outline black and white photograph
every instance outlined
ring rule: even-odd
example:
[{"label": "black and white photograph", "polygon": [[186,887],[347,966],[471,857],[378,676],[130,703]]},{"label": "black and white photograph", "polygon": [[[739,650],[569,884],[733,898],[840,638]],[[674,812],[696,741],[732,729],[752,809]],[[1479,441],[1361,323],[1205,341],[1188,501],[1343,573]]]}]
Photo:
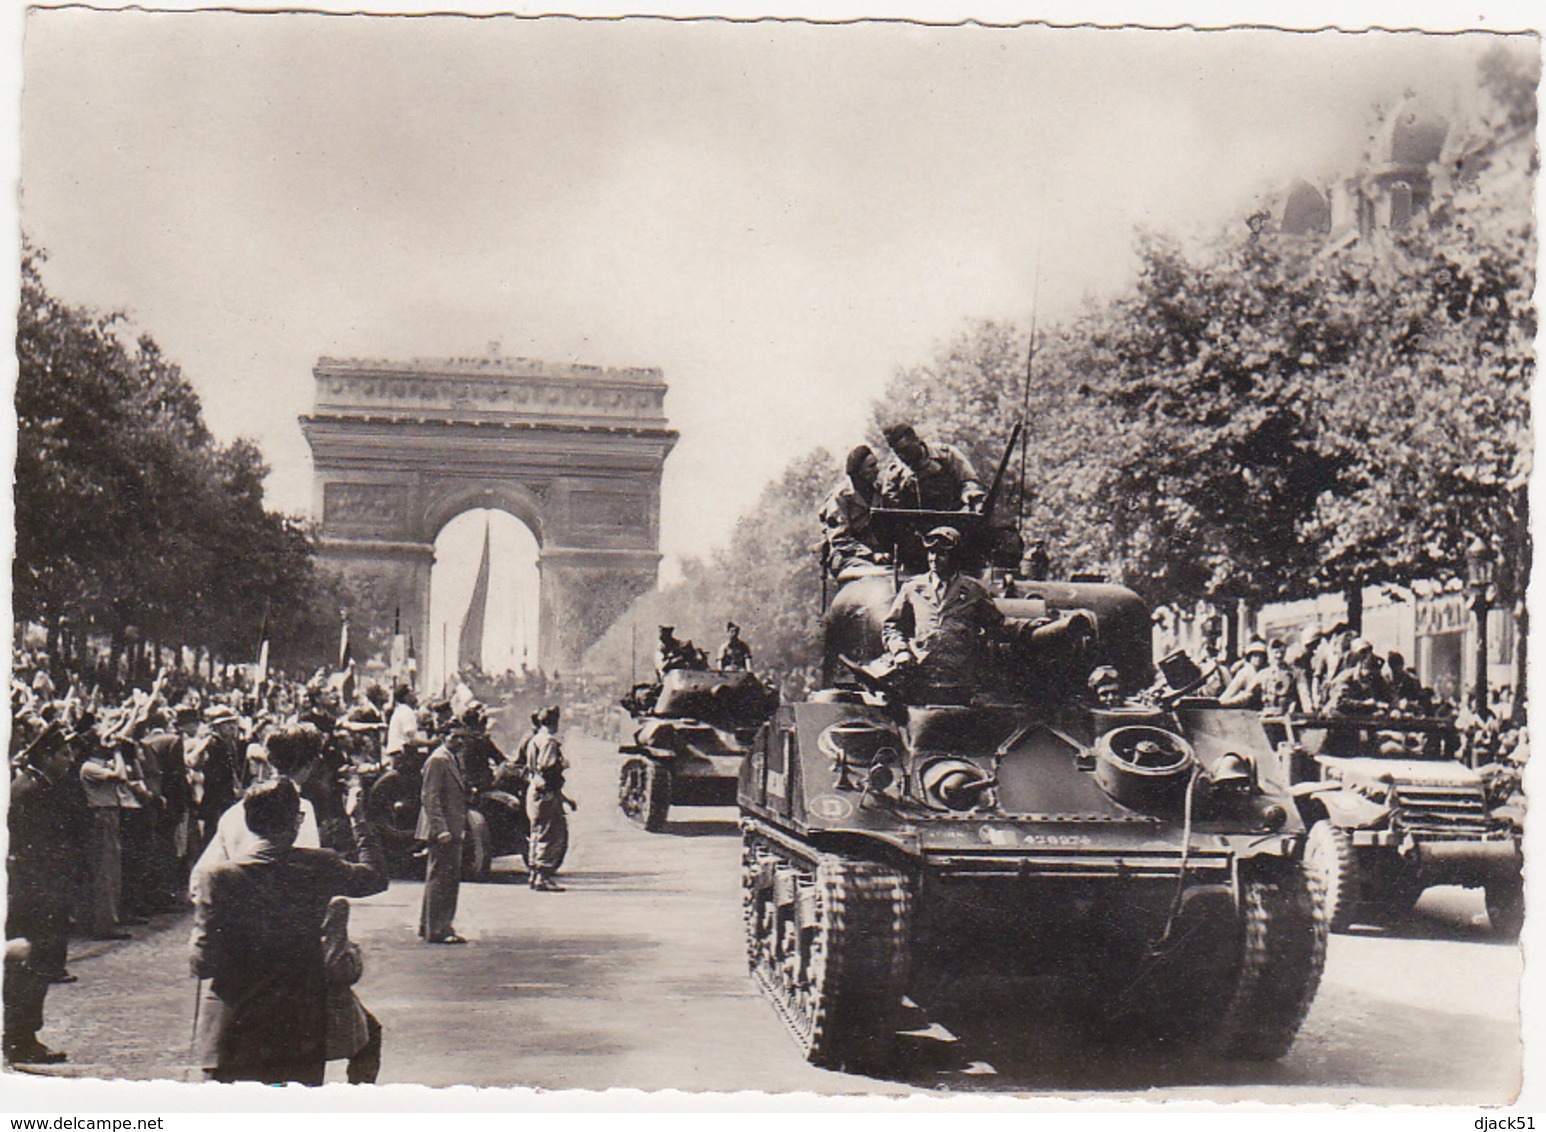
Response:
[{"label": "black and white photograph", "polygon": [[1396,1107],[1507,1117],[1541,1094],[1531,1028],[1526,837],[1540,28],[1526,6],[1267,18],[1183,6],[715,11],[201,7],[28,4],[14,23],[11,688],[1,1100],[10,1111],[195,1111],[531,1104],[546,1094],[776,1103],[1108,1104]]}]

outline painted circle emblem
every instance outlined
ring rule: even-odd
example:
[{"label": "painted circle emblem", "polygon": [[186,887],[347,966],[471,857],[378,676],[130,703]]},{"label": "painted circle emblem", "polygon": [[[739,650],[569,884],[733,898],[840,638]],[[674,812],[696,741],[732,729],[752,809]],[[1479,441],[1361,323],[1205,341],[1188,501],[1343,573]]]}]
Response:
[{"label": "painted circle emblem", "polygon": [[810,800],[809,808],[814,815],[824,820],[835,821],[846,819],[853,814],[853,805],[849,800],[834,794],[821,794]]}]

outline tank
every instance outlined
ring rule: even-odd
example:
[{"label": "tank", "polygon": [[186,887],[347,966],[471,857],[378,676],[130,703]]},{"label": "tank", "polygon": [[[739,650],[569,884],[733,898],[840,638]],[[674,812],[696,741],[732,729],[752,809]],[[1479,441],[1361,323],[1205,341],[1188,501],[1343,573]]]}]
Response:
[{"label": "tank", "polygon": [[[1319,985],[1328,934],[1300,860],[1305,830],[1258,713],[1201,702],[1139,699],[1153,679],[1149,608],[1126,587],[1096,582],[1036,581],[985,568],[981,575],[1006,623],[985,649],[975,686],[940,697],[898,683],[882,655],[881,627],[901,579],[880,570],[842,581],[823,622],[827,686],[806,701],[780,706],[741,769],[738,794],[743,836],[743,907],[750,972],[812,1064],[882,1073],[894,1065],[906,997],[919,1004],[958,977],[1051,980],[1085,990],[1081,1011],[1099,1032],[1250,1061],[1279,1059],[1291,1046]],[[1116,686],[1094,702],[1090,674],[1103,666],[1116,668]]]},{"label": "tank", "polygon": [[638,686],[623,702],[638,722],[632,742],[620,747],[619,803],[626,816],[650,832],[664,830],[671,806],[734,806],[741,763],[777,703],[777,697],[750,672],[739,670],[676,670],[666,672],[660,685]]}]

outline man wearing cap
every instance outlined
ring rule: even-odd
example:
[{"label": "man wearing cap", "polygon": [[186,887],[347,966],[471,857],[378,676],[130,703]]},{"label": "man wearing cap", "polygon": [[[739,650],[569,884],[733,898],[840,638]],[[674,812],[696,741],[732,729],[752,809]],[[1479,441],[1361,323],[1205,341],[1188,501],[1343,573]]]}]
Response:
[{"label": "man wearing cap", "polygon": [[236,802],[241,786],[241,767],[244,760],[244,752],[239,742],[241,719],[232,708],[222,703],[215,703],[205,710],[204,717],[211,730],[205,741],[197,750],[188,752],[202,778],[202,796],[195,810],[201,830],[197,845],[198,853],[213,835],[220,818]]},{"label": "man wearing cap", "polygon": [[461,724],[451,728],[426,761],[422,773],[421,804],[415,836],[427,844],[428,857],[419,929],[420,938],[434,944],[461,944],[466,942],[453,928],[459,894],[463,841],[466,834],[469,790],[463,756],[468,734]]},{"label": "man wearing cap", "polygon": [[903,583],[881,628],[883,645],[899,668],[914,666],[923,682],[933,687],[932,695],[953,693],[968,697],[984,662],[982,639],[984,632],[996,630],[1004,624],[1004,617],[980,582],[959,572],[960,531],[944,525],[928,532],[924,539],[929,571]]},{"label": "man wearing cap", "polygon": [[749,671],[751,666],[751,649],[740,637],[740,628],[735,622],[731,621],[726,624],[727,639],[718,654],[716,666],[719,670],[738,670]]},{"label": "man wearing cap", "polygon": [[978,511],[987,494],[969,460],[954,446],[940,442],[926,443],[920,439],[911,423],[896,423],[884,429],[883,435],[899,461],[889,467],[880,481],[880,496],[889,506],[939,511]]},{"label": "man wearing cap", "polygon": [[836,577],[853,568],[886,562],[887,556],[871,529],[871,511],[879,501],[879,464],[874,452],[866,445],[859,445],[848,454],[844,480],[835,486],[820,507],[818,514],[823,533],[823,562],[829,573]]}]

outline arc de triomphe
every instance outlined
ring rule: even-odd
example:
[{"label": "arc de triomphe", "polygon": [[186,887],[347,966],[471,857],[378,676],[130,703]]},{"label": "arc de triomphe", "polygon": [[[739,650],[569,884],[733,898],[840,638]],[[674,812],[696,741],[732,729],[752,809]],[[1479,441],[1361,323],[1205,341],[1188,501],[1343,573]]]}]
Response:
[{"label": "arc de triomphe", "polygon": [[413,631],[421,659],[430,643],[430,578],[436,537],[449,521],[471,508],[499,508],[523,522],[537,539],[540,586],[539,657],[547,671],[574,669],[584,652],[636,596],[654,586],[658,577],[660,484],[663,462],[678,438],[663,414],[666,387],[660,370],[553,364],[519,358],[432,359],[403,362],[323,358],[315,365],[315,411],[300,420],[315,463],[314,512],[321,517],[323,561],[368,584],[377,608],[388,619],[399,608],[403,632]]}]

